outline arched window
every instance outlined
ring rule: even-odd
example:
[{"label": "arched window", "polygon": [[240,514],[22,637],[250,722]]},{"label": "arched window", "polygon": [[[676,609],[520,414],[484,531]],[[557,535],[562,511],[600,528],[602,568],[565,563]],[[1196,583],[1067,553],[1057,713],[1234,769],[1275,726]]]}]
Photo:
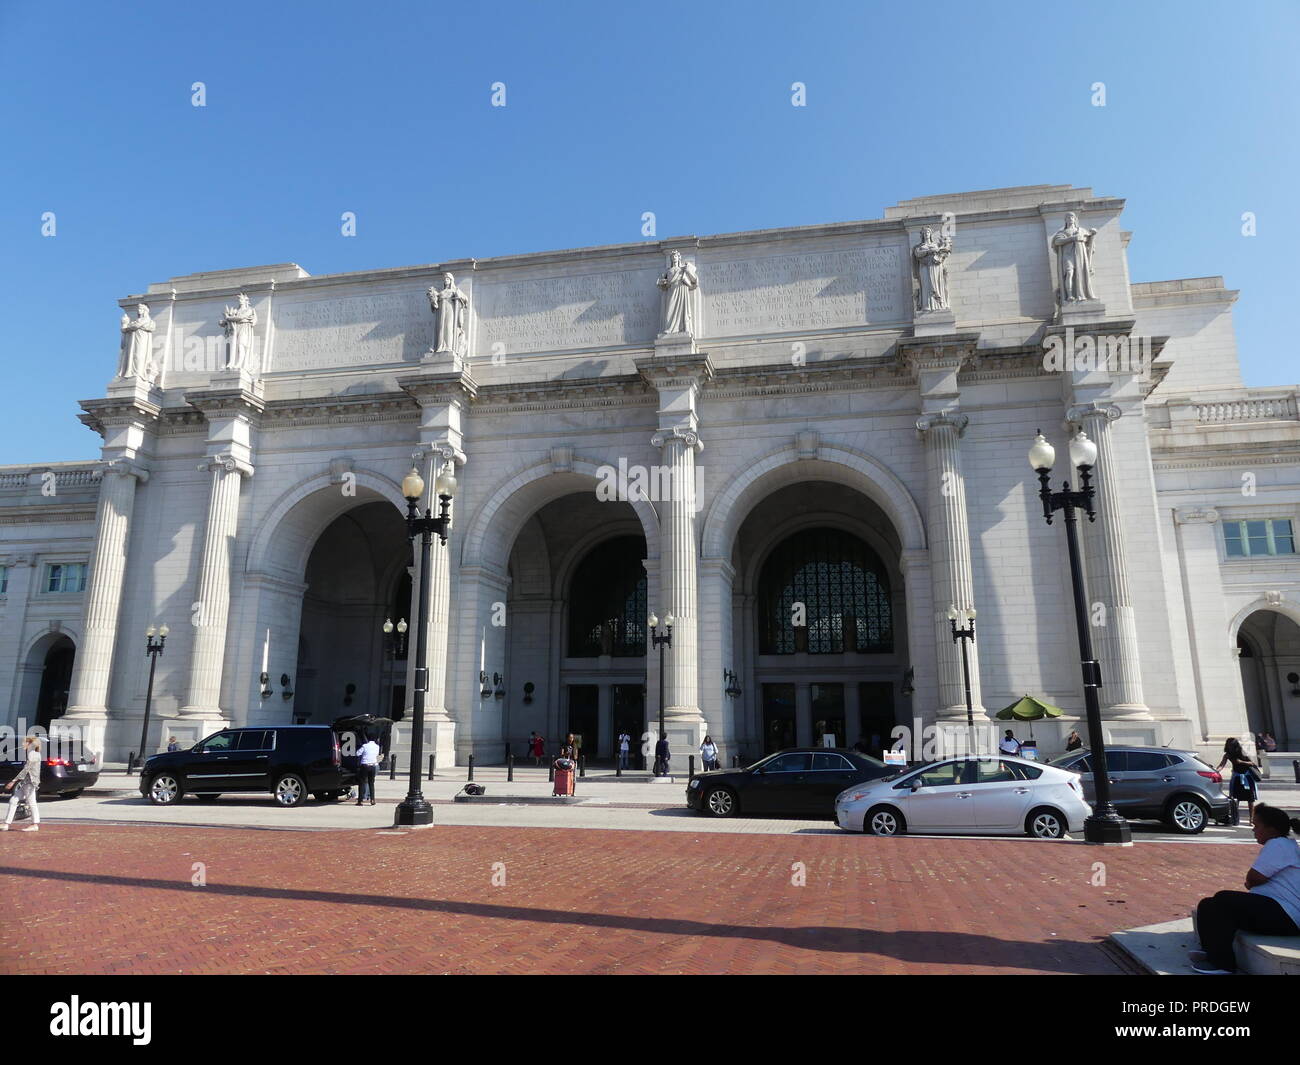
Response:
[{"label": "arched window", "polygon": [[[889,653],[893,651],[892,613],[887,571],[878,556],[859,538],[837,529],[815,528],[798,532],[781,543],[765,562],[760,576],[758,602],[760,654],[792,654],[799,650],[814,654],[861,653]],[[794,622],[801,619],[806,623],[800,627]]]},{"label": "arched window", "polygon": [[568,653],[570,657],[596,657],[602,655],[621,657],[644,657],[646,644],[647,596],[646,572],[643,565],[644,543],[638,536],[616,537],[599,545],[585,557],[575,572],[570,589]]}]

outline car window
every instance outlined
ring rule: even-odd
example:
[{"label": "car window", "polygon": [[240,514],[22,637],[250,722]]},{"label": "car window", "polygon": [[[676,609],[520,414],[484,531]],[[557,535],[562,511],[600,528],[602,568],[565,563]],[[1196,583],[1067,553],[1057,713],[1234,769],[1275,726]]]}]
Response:
[{"label": "car window", "polygon": [[925,787],[930,787],[961,784],[965,765],[964,760],[937,764],[923,771],[917,775]]},{"label": "car window", "polygon": [[833,771],[840,772],[853,770],[853,765],[841,755],[833,753],[814,753],[812,757],[812,771]]},{"label": "car window", "polygon": [[1168,763],[1165,755],[1161,753],[1133,751],[1127,753],[1127,770],[1131,772],[1154,772],[1164,769]]},{"label": "car window", "polygon": [[1040,766],[1030,765],[1018,763],[1008,763],[1018,780],[1034,780],[1040,778],[1044,769]]},{"label": "car window", "polygon": [[1122,751],[1106,751],[1106,761],[1108,772],[1112,773],[1128,771],[1128,752]]},{"label": "car window", "polygon": [[764,771],[769,773],[794,772],[808,772],[810,757],[809,753],[790,753],[778,756],[764,765]]},{"label": "car window", "polygon": [[994,759],[979,759],[978,764],[976,783],[1003,783],[1012,782],[1019,779],[1012,764],[1002,760]]},{"label": "car window", "polygon": [[237,747],[238,751],[260,751],[270,749],[270,732],[263,730],[247,730],[239,734]]},{"label": "car window", "polygon": [[223,732],[210,737],[201,743],[200,749],[205,752],[224,751],[232,750],[236,734],[227,732]]}]

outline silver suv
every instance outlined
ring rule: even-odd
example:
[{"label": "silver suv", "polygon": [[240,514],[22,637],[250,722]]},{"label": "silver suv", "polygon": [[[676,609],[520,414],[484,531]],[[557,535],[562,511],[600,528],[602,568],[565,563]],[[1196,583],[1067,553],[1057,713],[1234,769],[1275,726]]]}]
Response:
[{"label": "silver suv", "polygon": [[[1223,777],[1193,752],[1154,747],[1120,747],[1106,748],[1112,801],[1118,812],[1129,820],[1162,820],[1179,832],[1191,834],[1201,833],[1211,818],[1227,824],[1232,812],[1232,803],[1223,790]],[[1050,764],[1081,773],[1086,799],[1091,803],[1095,798],[1089,751],[1081,748],[1056,759]]]}]

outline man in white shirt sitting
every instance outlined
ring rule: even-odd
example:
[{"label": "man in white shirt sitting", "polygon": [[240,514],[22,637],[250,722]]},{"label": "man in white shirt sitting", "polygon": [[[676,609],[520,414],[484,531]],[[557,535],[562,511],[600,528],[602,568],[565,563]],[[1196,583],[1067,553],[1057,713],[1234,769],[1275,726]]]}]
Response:
[{"label": "man in white shirt sitting", "polygon": [[368,738],[358,751],[359,759],[358,773],[359,777],[359,795],[356,805],[361,805],[368,797],[369,805],[375,805],[375,780],[380,758],[380,746],[373,738]]}]

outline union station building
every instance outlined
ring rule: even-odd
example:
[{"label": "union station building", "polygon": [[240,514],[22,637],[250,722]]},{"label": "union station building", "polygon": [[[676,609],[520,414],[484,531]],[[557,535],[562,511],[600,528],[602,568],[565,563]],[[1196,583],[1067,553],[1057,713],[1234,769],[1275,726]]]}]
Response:
[{"label": "union station building", "polygon": [[[138,749],[150,672],[146,628],[170,628],[154,681],[148,752],[232,725],[329,721],[366,712],[411,723],[417,625],[428,627],[427,747],[443,765],[522,754],[529,734],[580,733],[588,756],[609,757],[622,730],[640,744],[663,708],[677,770],[710,733],[727,763],[798,743],[887,746],[894,725],[966,722],[966,689],[948,610],[977,611],[968,678],[978,721],[1029,693],[1064,709],[1033,731],[1049,755],[1083,722],[1083,685],[1063,527],[1046,523],[1027,453],[1039,430],[1057,449],[1054,489],[1069,475],[1068,442],[1082,430],[1096,445],[1096,521],[1079,526],[1107,740],[1219,751],[1225,738],[1270,731],[1285,750],[1300,747],[1300,422],[1296,385],[1244,388],[1234,340],[1231,291],[1219,277],[1133,282],[1127,264],[1128,233],[1121,200],[1076,187],[1043,185],[905,200],[876,219],[319,276],[287,263],[175,277],[123,298],[117,352],[105,321],[105,394],[81,401],[81,421],[100,438],[99,455],[84,462],[0,467],[0,688],[12,726],[76,722],[111,761]],[[458,478],[447,545],[433,544],[429,616],[416,618],[420,574],[406,534],[401,481],[414,464],[430,486],[449,463]],[[647,638],[649,614],[674,618],[663,660]]]}]

